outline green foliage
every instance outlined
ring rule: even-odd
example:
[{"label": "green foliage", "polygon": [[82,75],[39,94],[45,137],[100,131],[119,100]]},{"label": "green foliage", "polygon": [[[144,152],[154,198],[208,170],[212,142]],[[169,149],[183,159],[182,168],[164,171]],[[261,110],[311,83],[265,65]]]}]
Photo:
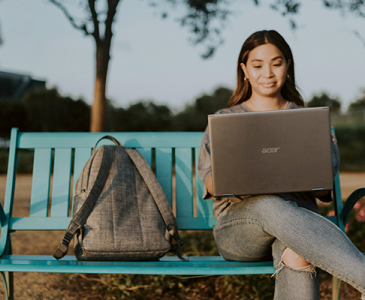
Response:
[{"label": "green foliage", "polygon": [[45,132],[51,132],[88,131],[90,122],[90,107],[81,99],[75,101],[69,97],[64,97],[60,95],[56,89],[46,90],[48,89],[42,89],[40,90],[33,90],[25,95],[21,101],[25,109],[27,117],[26,131]]},{"label": "green foliage", "polygon": [[158,105],[150,101],[140,101],[140,102],[130,105],[127,109],[110,107],[108,114],[106,123],[107,131],[171,131],[172,117],[172,112],[166,105]]},{"label": "green foliage", "polygon": [[315,107],[328,106],[330,110],[331,114],[339,114],[341,109],[341,103],[339,99],[337,98],[331,98],[328,94],[323,92],[322,94],[313,96],[313,97],[307,104],[308,107]]},{"label": "green foliage", "polygon": [[360,251],[364,253],[365,251],[365,229],[364,218],[365,202],[364,204],[365,199],[363,199],[358,203],[360,204],[356,205],[353,211],[350,215],[348,222],[348,224],[346,227],[346,232],[349,237],[351,240]]},{"label": "green foliage", "polygon": [[228,276],[224,276],[223,285],[228,294],[232,292],[239,297],[236,299],[249,300],[266,300],[273,299],[274,292],[274,288],[275,280],[269,275],[236,275],[234,276],[230,275]]},{"label": "green foliage", "polygon": [[353,113],[355,112],[364,111],[365,109],[365,91],[362,92],[364,93],[363,97],[360,98],[353,102],[349,105],[348,111]]},{"label": "green foliage", "polygon": [[193,105],[186,106],[184,110],[175,116],[173,120],[173,131],[204,131],[207,125],[207,116],[214,113],[220,109],[224,108],[232,94],[232,90],[223,87],[219,87],[214,91],[212,95],[204,95],[197,99]]},{"label": "green foliage", "polygon": [[19,102],[2,100],[0,103],[0,136],[5,137],[10,137],[10,132],[12,127],[17,127],[22,131],[26,130],[27,116],[26,111],[23,105]]},{"label": "green foliage", "polygon": [[[20,102],[6,101],[0,101],[0,136],[9,137],[11,127],[17,127],[20,131],[43,132],[60,132],[89,131],[90,117],[90,107],[82,100],[74,100],[69,97],[64,97],[60,95],[56,89],[43,89],[41,90],[34,90],[28,93],[22,98]],[[126,108],[117,108],[108,102],[106,110],[106,131],[203,131],[207,124],[207,115],[215,113],[218,110],[225,107],[233,91],[219,86],[211,95],[204,95],[197,99],[193,104],[187,105],[183,111],[174,115],[168,106],[155,104],[151,101],[140,101],[131,105]]]},{"label": "green foliage", "polygon": [[360,126],[336,126],[335,128],[340,154],[340,161],[341,159],[340,167],[342,171],[361,171],[365,170],[365,155],[364,157],[365,149],[365,138],[364,140],[365,132],[365,125]]},{"label": "green foliage", "polygon": [[202,256],[212,256],[219,255],[214,239],[212,231],[181,231],[181,237],[184,241],[185,247],[185,251],[187,255]]},{"label": "green foliage", "polygon": [[[34,155],[33,151],[31,151],[22,149],[18,152],[17,161],[17,173],[31,173],[33,168],[33,159]],[[7,173],[8,163],[8,159],[9,153],[8,149],[4,149],[0,148],[0,174],[5,174]]]}]

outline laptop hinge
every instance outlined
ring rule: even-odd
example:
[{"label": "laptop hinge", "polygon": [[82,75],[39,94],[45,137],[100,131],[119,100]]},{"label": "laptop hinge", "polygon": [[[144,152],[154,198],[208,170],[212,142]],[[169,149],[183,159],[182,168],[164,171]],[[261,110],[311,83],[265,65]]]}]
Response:
[{"label": "laptop hinge", "polygon": [[231,193],[227,194],[222,194],[223,197],[232,197],[233,196],[234,197],[235,196],[234,193]]},{"label": "laptop hinge", "polygon": [[322,187],[320,188],[312,188],[312,191],[322,191],[325,189]]}]

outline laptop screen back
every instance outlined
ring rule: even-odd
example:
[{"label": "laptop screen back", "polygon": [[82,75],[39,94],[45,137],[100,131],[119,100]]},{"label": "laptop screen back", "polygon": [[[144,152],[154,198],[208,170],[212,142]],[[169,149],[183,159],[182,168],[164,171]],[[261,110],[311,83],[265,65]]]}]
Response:
[{"label": "laptop screen back", "polygon": [[214,196],[247,195],[310,191],[315,190],[329,190],[333,188],[329,107],[322,107],[245,113],[219,114],[209,115],[208,120],[212,168]]}]

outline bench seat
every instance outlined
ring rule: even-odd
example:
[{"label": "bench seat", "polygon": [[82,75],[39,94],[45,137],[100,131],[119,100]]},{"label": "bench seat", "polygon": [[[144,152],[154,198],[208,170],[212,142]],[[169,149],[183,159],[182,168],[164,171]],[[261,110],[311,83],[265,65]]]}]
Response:
[{"label": "bench seat", "polygon": [[0,267],[1,271],[18,272],[76,273],[137,274],[168,275],[223,275],[246,274],[273,274],[275,271],[272,261],[264,262],[228,262],[219,256],[206,256],[190,257],[189,261],[185,262],[174,256],[165,256],[158,261],[140,262],[114,262],[102,261],[98,262],[82,261],[77,261],[75,256],[66,256],[57,262],[52,256],[42,255],[4,255],[0,261]]}]

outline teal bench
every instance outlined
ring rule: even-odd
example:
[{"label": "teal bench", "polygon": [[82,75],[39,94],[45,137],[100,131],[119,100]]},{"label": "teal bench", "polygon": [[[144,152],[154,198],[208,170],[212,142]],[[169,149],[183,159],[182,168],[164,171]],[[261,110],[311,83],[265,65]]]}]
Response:
[{"label": "teal bench", "polygon": [[[189,262],[184,262],[173,256],[166,256],[155,262],[78,262],[72,254],[58,261],[50,255],[12,255],[10,237],[12,232],[33,230],[37,231],[66,230],[71,219],[70,212],[72,196],[77,177],[91,154],[92,148],[103,133],[22,133],[13,127],[11,135],[4,207],[0,209],[1,232],[0,247],[0,269],[8,298],[13,299],[13,272],[79,273],[141,274],[194,275],[274,274],[275,270],[272,262],[227,262],[219,256],[204,256],[190,257]],[[196,168],[199,149],[203,132],[117,132],[109,134],[116,138],[126,147],[137,148],[152,167],[169,201],[176,213],[179,230],[211,230],[216,222],[211,201],[202,200],[203,185],[197,174]],[[33,173],[29,217],[12,217],[16,177],[17,155],[20,149],[29,149],[34,151]],[[335,216],[328,218],[343,230],[354,204],[365,194],[365,188],[357,190],[350,196],[344,207],[341,198],[339,175],[337,173],[334,190]],[[339,291],[339,281],[334,277],[333,299],[338,299]],[[105,144],[111,143],[105,139]]]}]

